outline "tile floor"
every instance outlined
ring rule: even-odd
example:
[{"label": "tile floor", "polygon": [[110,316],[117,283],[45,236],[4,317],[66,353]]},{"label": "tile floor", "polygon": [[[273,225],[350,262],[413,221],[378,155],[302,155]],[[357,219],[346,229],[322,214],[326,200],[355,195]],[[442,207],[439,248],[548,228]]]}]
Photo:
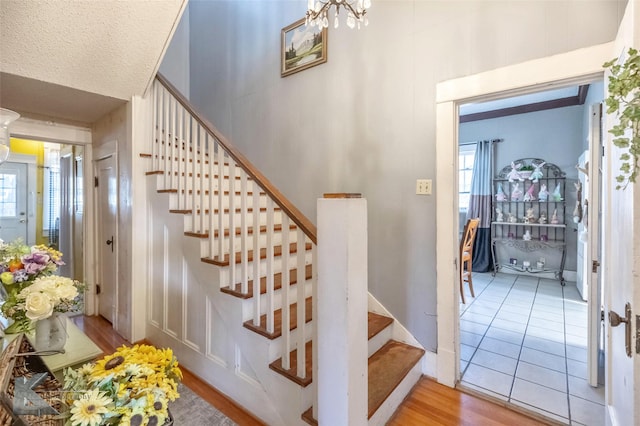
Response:
[{"label": "tile floor", "polygon": [[460,328],[462,384],[569,425],[605,425],[604,387],[592,388],[587,382],[587,307],[580,297],[574,283],[568,281],[563,288],[558,281],[528,276],[499,273],[494,277],[490,274],[472,274],[476,297],[472,298],[466,285],[465,292],[466,304],[460,304]]}]

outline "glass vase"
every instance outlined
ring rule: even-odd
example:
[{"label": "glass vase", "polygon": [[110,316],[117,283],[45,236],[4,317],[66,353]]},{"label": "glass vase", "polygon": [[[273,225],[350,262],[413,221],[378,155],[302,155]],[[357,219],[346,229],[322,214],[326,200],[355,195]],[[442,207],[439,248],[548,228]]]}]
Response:
[{"label": "glass vase", "polygon": [[67,317],[61,313],[55,312],[48,318],[37,321],[35,325],[35,341],[34,346],[37,351],[58,351],[63,350],[67,340]]}]

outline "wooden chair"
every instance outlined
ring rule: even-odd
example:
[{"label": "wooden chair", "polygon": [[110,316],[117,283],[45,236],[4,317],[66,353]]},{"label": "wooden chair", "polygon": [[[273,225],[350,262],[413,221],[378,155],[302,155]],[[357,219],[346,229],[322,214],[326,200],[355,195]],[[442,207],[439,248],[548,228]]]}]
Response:
[{"label": "wooden chair", "polygon": [[480,220],[478,217],[473,219],[469,219],[465,225],[460,245],[460,291],[462,302],[466,304],[465,299],[463,286],[463,282],[468,282],[472,297],[475,297],[472,282],[472,263],[473,247]]}]

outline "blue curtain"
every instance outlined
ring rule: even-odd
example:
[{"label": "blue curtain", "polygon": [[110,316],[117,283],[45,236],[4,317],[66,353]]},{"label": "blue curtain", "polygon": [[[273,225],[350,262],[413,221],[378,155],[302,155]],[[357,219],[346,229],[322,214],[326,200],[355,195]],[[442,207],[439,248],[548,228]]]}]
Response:
[{"label": "blue curtain", "polygon": [[467,219],[474,218],[480,218],[479,228],[476,235],[473,252],[472,271],[477,272],[487,272],[492,270],[491,249],[491,232],[492,198],[493,152],[494,150],[493,141],[477,141],[477,143],[471,185],[469,205],[467,213]]}]

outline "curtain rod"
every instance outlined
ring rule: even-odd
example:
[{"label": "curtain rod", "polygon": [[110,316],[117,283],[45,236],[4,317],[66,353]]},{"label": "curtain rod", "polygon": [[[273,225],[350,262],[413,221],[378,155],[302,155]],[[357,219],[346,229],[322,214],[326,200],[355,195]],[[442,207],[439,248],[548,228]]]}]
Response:
[{"label": "curtain rod", "polygon": [[[459,146],[474,144],[475,144],[478,142],[485,142],[489,140],[483,140],[481,141],[477,141],[463,142],[459,143]],[[501,142],[504,140],[502,139],[494,139],[490,142],[497,143]]]}]

